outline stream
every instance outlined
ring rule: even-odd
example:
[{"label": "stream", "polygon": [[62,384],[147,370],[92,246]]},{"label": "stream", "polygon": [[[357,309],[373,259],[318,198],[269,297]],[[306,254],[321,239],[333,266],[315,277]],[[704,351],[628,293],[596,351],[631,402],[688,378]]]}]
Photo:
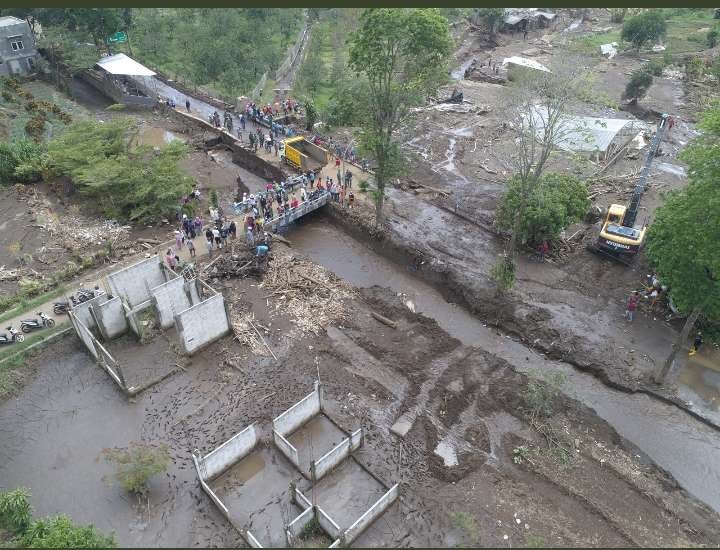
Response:
[{"label": "stream", "polygon": [[549,360],[521,343],[490,328],[463,308],[447,302],[439,292],[404,268],[384,258],[322,218],[314,217],[299,224],[289,235],[294,248],[357,287],[383,286],[404,294],[414,305],[415,311],[435,319],[443,329],[466,345],[479,347],[509,362],[518,370],[526,373],[536,370],[554,370],[564,373],[568,382],[565,393],[593,409],[621,435],[673,476],[684,489],[720,513],[720,432],[702,423],[678,408],[643,394],[627,394],[608,387],[591,375],[577,370],[566,363]]}]

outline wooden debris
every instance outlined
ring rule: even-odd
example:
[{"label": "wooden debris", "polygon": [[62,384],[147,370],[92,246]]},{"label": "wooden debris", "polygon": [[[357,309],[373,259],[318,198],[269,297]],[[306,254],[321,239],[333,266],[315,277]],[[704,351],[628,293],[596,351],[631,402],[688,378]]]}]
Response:
[{"label": "wooden debris", "polygon": [[397,327],[397,322],[390,319],[384,316],[373,311],[371,313],[372,317],[376,319],[378,321],[394,329],[398,328]]}]

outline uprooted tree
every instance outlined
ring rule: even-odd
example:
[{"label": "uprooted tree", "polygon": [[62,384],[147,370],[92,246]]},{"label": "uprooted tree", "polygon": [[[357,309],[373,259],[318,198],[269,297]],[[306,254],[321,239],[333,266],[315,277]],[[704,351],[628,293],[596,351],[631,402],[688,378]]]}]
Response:
[{"label": "uprooted tree", "polygon": [[660,384],[664,382],[679,352],[686,344],[688,337],[700,315],[714,321],[720,320],[720,183],[720,166],[717,161],[720,156],[720,102],[716,104],[704,113],[698,126],[704,133],[693,140],[680,156],[689,166],[689,185],[684,189],[672,193],[667,200],[656,212],[654,221],[648,231],[647,254],[662,281],[669,286],[669,291],[675,305],[688,316],[666,360],[655,372],[655,381]]},{"label": "uprooted tree", "polygon": [[514,133],[516,146],[510,158],[510,168],[514,171],[512,191],[517,197],[512,218],[507,224],[511,229],[511,235],[506,254],[493,271],[501,282],[500,287],[507,289],[513,285],[516,260],[519,248],[522,244],[528,206],[535,193],[554,150],[572,133],[582,135],[583,129],[578,127],[567,118],[568,109],[586,82],[581,72],[582,65],[571,58],[552,66],[552,71],[525,70],[514,82],[508,97],[508,112],[510,119],[510,126]]},{"label": "uprooted tree", "polygon": [[158,446],[142,443],[132,443],[126,448],[109,448],[101,451],[105,461],[115,465],[116,469],[114,477],[124,489],[139,496],[147,494],[149,480],[153,477],[166,471],[171,461],[168,448],[163,445]]},{"label": "uprooted tree", "polygon": [[82,195],[93,200],[103,214],[110,217],[141,222],[154,221],[161,217],[171,216],[177,209],[181,198],[189,194],[192,188],[192,179],[181,170],[178,162],[187,155],[188,147],[179,141],[173,141],[158,149],[137,143],[138,122],[129,118],[117,118],[103,123],[91,120],[74,123],[62,134],[49,143],[47,165],[52,174],[68,176]]},{"label": "uprooted tree", "polygon": [[405,119],[411,107],[422,103],[447,77],[446,64],[452,43],[449,33],[447,20],[437,9],[370,8],[363,10],[359,29],[350,36],[349,65],[354,72],[364,77],[366,91],[359,96],[362,112],[358,122],[361,128],[360,146],[371,153],[375,160],[376,204],[376,223],[382,223],[386,182],[393,176],[397,175],[402,165],[402,157],[399,145],[392,136]]}]

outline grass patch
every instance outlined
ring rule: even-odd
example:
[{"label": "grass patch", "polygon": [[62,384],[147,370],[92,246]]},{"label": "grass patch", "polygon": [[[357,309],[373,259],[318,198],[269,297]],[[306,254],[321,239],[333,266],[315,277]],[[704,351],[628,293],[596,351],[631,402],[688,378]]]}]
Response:
[{"label": "grass patch", "polygon": [[462,511],[460,512],[454,512],[450,514],[450,521],[453,526],[463,531],[472,545],[478,545],[480,541],[480,529],[475,519],[467,512]]},{"label": "grass patch", "polygon": [[273,104],[275,97],[274,89],[276,84],[275,80],[268,77],[264,88],[261,94],[260,100],[256,103],[261,106],[268,103]]},{"label": "grass patch", "polygon": [[[5,321],[14,317],[28,310],[33,308],[61,295],[66,291],[66,287],[62,285],[31,298],[22,292],[3,299],[4,303],[14,299],[15,306],[0,315],[0,324]],[[10,303],[9,307],[14,304]],[[50,311],[45,313],[51,314]]]},{"label": "grass patch", "polygon": [[589,55],[601,56],[600,45],[616,42],[620,45],[620,29],[615,30],[602,33],[592,34],[578,37],[568,43],[567,49],[572,52]]},{"label": "grass patch", "polygon": [[697,52],[707,49],[706,40],[707,31],[701,32],[697,32],[701,29],[708,27],[712,28],[716,25],[717,21],[713,19],[713,8],[708,8],[704,9],[678,10],[678,13],[667,19],[667,35],[664,43],[669,51],[673,54],[679,54]]}]

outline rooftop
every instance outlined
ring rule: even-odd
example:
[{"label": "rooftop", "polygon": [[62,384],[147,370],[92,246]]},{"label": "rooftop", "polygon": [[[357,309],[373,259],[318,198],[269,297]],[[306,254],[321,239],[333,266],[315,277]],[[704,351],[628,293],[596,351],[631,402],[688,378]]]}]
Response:
[{"label": "rooftop", "polygon": [[96,65],[108,73],[115,75],[140,76],[154,76],[156,73],[122,53],[105,57],[98,61]]},{"label": "rooftop", "polygon": [[0,27],[13,26],[19,24],[25,23],[24,19],[20,19],[12,16],[4,16],[0,18]]}]

